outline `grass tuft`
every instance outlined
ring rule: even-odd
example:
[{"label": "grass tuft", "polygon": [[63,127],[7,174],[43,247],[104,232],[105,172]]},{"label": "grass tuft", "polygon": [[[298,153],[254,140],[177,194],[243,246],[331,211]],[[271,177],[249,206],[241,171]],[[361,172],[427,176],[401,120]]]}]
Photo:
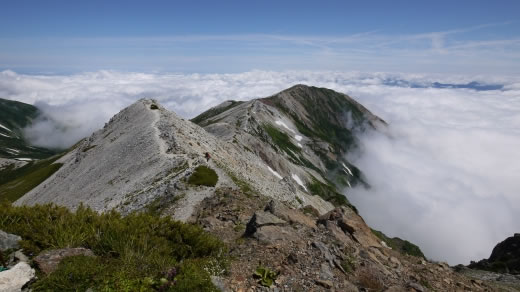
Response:
[{"label": "grass tuft", "polygon": [[294,161],[298,162],[299,160],[295,153],[300,153],[302,149],[291,142],[290,138],[287,134],[282,132],[275,127],[269,124],[264,124],[263,127],[264,131],[270,136],[274,144],[289,155]]}]

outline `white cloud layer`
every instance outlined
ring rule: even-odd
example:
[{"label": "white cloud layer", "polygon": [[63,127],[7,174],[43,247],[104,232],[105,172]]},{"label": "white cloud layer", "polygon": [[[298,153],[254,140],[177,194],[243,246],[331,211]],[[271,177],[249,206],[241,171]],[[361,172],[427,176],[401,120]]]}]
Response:
[{"label": "white cloud layer", "polygon": [[452,264],[463,263],[488,257],[494,245],[516,232],[520,232],[520,152],[520,91],[499,91],[477,92],[472,90],[383,88],[379,86],[360,94],[368,108],[377,109],[390,124],[388,136],[376,133],[371,133],[362,138],[363,151],[354,161],[369,178],[372,188],[368,190],[359,188],[349,192],[349,197],[373,227],[382,229],[389,234],[406,238],[418,244],[429,257],[439,260],[446,260]]},{"label": "white cloud layer", "polygon": [[[243,100],[270,95],[298,83],[330,88],[351,95],[390,124],[388,136],[371,132],[362,138],[363,152],[351,155],[365,173],[373,187],[369,190],[358,189],[348,190],[348,196],[372,227],[385,231],[388,235],[402,237],[418,244],[429,257],[454,263],[465,263],[487,257],[496,243],[520,230],[520,123],[520,79],[513,77],[422,75],[376,73],[307,72],[273,72],[255,71],[237,74],[152,74],[103,71],[64,76],[24,75],[6,71],[0,73],[0,97],[37,105],[46,115],[26,131],[35,144],[50,147],[66,147],[100,127],[113,115],[139,98],[150,97],[157,99],[166,107],[189,119],[208,108],[228,99]],[[503,90],[479,91],[468,89],[438,89],[427,87],[432,82],[451,83],[467,83],[471,81],[504,84]],[[403,84],[427,85],[425,89],[384,85],[388,80]]]}]

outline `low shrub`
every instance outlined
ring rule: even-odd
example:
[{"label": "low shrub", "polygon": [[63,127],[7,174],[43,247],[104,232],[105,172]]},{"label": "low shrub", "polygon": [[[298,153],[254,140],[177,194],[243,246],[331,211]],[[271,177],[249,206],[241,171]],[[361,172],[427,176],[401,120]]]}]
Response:
[{"label": "low shrub", "polygon": [[52,205],[15,207],[6,202],[0,204],[0,229],[22,236],[21,246],[27,254],[34,256],[42,250],[69,247],[84,247],[93,250],[97,257],[76,256],[68,258],[60,263],[57,270],[48,276],[43,276],[33,284],[33,291],[83,291],[89,288],[99,291],[153,291],[166,271],[176,267],[177,274],[174,285],[169,286],[168,291],[217,291],[210,280],[210,275],[224,272],[227,264],[225,244],[197,226],[174,221],[168,217],[164,218],[148,213],[132,213],[124,217],[115,211],[99,214],[88,208],[81,206],[74,213],[65,208]]},{"label": "low shrub", "polygon": [[195,169],[192,175],[188,178],[188,183],[194,185],[202,185],[206,186],[213,187],[215,186],[218,180],[218,176],[214,170],[206,166],[201,165],[196,168]]},{"label": "low shrub", "polygon": [[396,237],[390,238],[380,231],[372,229],[372,233],[377,236],[380,240],[384,241],[387,245],[393,249],[402,253],[426,259],[424,255],[420,248],[416,245],[406,240]]},{"label": "low shrub", "polygon": [[258,266],[254,273],[254,277],[258,278],[258,283],[266,287],[271,287],[276,279],[279,273],[271,270],[268,267]]},{"label": "low shrub", "polygon": [[344,271],[348,273],[352,273],[356,268],[356,263],[354,257],[350,256],[345,256],[345,258],[340,262],[341,266],[344,270]]}]

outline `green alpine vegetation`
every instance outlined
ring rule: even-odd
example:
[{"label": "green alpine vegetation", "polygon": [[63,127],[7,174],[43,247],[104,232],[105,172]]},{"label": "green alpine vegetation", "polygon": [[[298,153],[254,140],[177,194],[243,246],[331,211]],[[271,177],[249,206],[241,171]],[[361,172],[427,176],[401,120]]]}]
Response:
[{"label": "green alpine vegetation", "polygon": [[48,275],[39,274],[35,283],[31,285],[32,291],[84,291],[90,288],[96,291],[218,291],[211,281],[209,276],[222,274],[227,269],[226,247],[222,242],[197,226],[174,221],[168,217],[163,218],[149,213],[132,213],[124,217],[114,211],[101,214],[80,205],[74,213],[66,208],[53,205],[39,205],[32,207],[17,207],[3,201],[0,205],[0,229],[23,237],[20,244],[26,254],[35,255],[45,250],[69,247],[82,247],[91,249],[96,257],[80,256],[68,257],[59,264],[57,270]]},{"label": "green alpine vegetation", "polygon": [[422,258],[426,258],[422,252],[418,246],[406,240],[396,237],[390,238],[380,231],[372,229],[373,234],[377,236],[381,240],[385,242],[389,247],[402,253]]},{"label": "green alpine vegetation", "polygon": [[313,183],[306,185],[312,195],[317,195],[330,202],[335,206],[339,206],[344,205],[349,207],[358,213],[356,207],[351,204],[345,196],[337,192],[335,187],[330,184],[326,184],[321,182],[313,177]]},{"label": "green alpine vegetation", "polygon": [[197,167],[189,178],[187,183],[194,185],[201,185],[205,186],[214,187],[216,184],[218,180],[218,176],[214,170],[206,166],[201,165]]},{"label": "green alpine vegetation", "polygon": [[271,138],[274,144],[287,154],[296,162],[300,159],[295,155],[298,154],[302,151],[299,147],[292,143],[289,137],[286,133],[282,132],[272,125],[268,124],[264,124],[263,129]]},{"label": "green alpine vegetation", "polygon": [[58,170],[63,164],[54,162],[62,156],[54,156],[54,157],[38,161],[32,161],[21,167],[17,168],[12,164],[0,169],[0,200],[6,200],[11,202],[15,201],[40,184]]},{"label": "green alpine vegetation", "polygon": [[243,103],[243,101],[236,101],[230,100],[225,103],[229,103],[229,105],[217,107],[214,107],[202,113],[196,117],[190,120],[193,122],[201,126],[205,126],[215,122],[209,119],[222,113]]}]

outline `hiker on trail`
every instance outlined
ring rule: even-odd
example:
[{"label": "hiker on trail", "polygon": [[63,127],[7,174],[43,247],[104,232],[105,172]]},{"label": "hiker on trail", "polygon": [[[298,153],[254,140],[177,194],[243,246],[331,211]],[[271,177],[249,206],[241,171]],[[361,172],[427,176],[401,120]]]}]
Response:
[{"label": "hiker on trail", "polygon": [[210,152],[206,152],[205,155],[205,157],[207,161],[208,163],[211,157],[209,153]]}]

